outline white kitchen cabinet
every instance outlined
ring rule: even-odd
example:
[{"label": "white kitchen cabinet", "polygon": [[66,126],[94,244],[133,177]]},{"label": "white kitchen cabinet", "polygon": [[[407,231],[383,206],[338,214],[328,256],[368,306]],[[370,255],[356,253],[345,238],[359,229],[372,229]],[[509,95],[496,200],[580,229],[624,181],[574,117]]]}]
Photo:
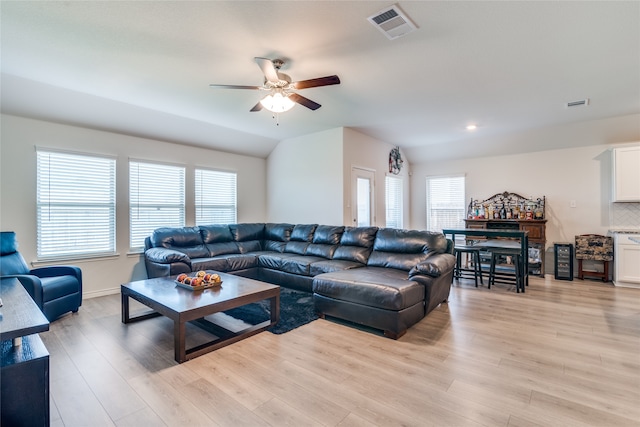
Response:
[{"label": "white kitchen cabinet", "polygon": [[635,287],[640,288],[640,242],[640,233],[636,234],[615,233],[614,238],[614,260],[615,266],[614,283],[616,286],[629,287]]},{"label": "white kitchen cabinet", "polygon": [[621,147],[612,149],[613,169],[613,193],[612,202],[640,202],[640,145],[637,146]]}]

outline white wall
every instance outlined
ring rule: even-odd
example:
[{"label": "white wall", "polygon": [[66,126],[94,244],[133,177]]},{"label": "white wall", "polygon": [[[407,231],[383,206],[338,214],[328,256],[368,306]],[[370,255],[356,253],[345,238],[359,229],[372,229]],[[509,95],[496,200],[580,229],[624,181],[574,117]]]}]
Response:
[{"label": "white wall", "polygon": [[[554,150],[523,154],[427,163],[413,166],[412,187],[412,228],[423,228],[426,223],[426,177],[432,175],[466,174],[466,203],[472,198],[481,200],[504,191],[517,193],[526,197],[547,197],[546,214],[547,224],[546,231],[548,252],[552,251],[554,242],[574,242],[576,235],[589,233],[606,235],[612,223],[610,216],[611,160],[610,145],[603,145]],[[553,268],[552,258],[547,254],[547,273]],[[570,207],[573,200],[576,207]]]},{"label": "white wall", "polygon": [[267,216],[269,222],[310,223],[333,225],[342,224],[342,189],[343,173],[342,132],[341,127],[329,130],[281,141],[267,159],[267,189],[268,187]]},{"label": "white wall", "polygon": [[[344,172],[345,179],[343,183],[344,199],[343,219],[345,225],[353,225],[352,202],[352,192],[351,173],[352,167],[358,167],[375,171],[375,207],[376,226],[385,227],[385,176],[389,174],[389,153],[394,148],[392,144],[378,140],[349,128],[344,128]],[[410,180],[407,172],[412,168],[402,150],[401,154],[404,161],[403,167],[398,177],[403,177],[404,187],[404,203],[403,216],[404,228],[409,228],[410,218]]]},{"label": "white wall", "polygon": [[[147,277],[144,262],[140,254],[129,254],[128,217],[128,158],[167,162],[185,165],[188,177],[193,175],[195,167],[205,167],[238,172],[238,222],[264,222],[266,218],[266,160],[199,148],[64,125],[6,115],[1,115],[0,158],[0,195],[0,226],[3,231],[13,230],[17,233],[21,252],[29,264],[36,260],[36,152],[35,147],[55,148],[85,153],[105,154],[117,157],[117,257],[111,259],[79,260],[72,262],[83,269],[84,297],[90,297],[119,291],[119,284]],[[187,225],[194,225],[194,198],[193,179],[187,179]]]}]

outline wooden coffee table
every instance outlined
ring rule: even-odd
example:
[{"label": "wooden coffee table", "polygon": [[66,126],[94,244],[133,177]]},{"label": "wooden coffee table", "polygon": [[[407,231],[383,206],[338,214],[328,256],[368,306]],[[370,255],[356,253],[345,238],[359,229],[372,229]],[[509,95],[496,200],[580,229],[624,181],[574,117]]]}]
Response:
[{"label": "wooden coffee table", "polygon": [[[221,286],[202,290],[194,291],[177,286],[173,277],[157,278],[137,281],[121,285],[122,322],[126,324],[163,315],[174,321],[174,334],[175,360],[181,363],[248,337],[264,330],[279,321],[280,297],[280,287],[251,279],[218,272],[223,282]],[[230,331],[204,318],[209,315],[270,298],[271,315],[269,320],[237,332]],[[215,340],[186,350],[185,340],[186,322],[191,322],[216,336]],[[129,297],[149,307],[153,310],[131,318],[129,311]]]}]

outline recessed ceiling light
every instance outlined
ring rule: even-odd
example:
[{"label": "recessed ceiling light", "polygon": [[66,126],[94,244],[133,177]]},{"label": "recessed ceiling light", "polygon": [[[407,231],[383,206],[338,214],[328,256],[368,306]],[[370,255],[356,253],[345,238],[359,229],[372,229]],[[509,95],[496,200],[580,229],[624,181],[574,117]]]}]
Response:
[{"label": "recessed ceiling light", "polygon": [[466,126],[466,129],[472,131],[472,130],[476,130],[477,129],[477,125],[473,124],[470,124]]}]

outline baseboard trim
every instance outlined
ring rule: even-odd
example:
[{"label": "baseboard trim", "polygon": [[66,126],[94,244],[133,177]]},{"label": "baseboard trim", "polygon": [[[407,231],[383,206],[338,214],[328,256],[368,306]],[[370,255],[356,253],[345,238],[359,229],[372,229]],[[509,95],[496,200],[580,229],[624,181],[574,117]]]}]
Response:
[{"label": "baseboard trim", "polygon": [[97,291],[87,292],[83,292],[83,300],[85,299],[89,299],[99,297],[116,294],[120,293],[120,287],[115,287],[117,288],[112,288],[104,289]]}]

